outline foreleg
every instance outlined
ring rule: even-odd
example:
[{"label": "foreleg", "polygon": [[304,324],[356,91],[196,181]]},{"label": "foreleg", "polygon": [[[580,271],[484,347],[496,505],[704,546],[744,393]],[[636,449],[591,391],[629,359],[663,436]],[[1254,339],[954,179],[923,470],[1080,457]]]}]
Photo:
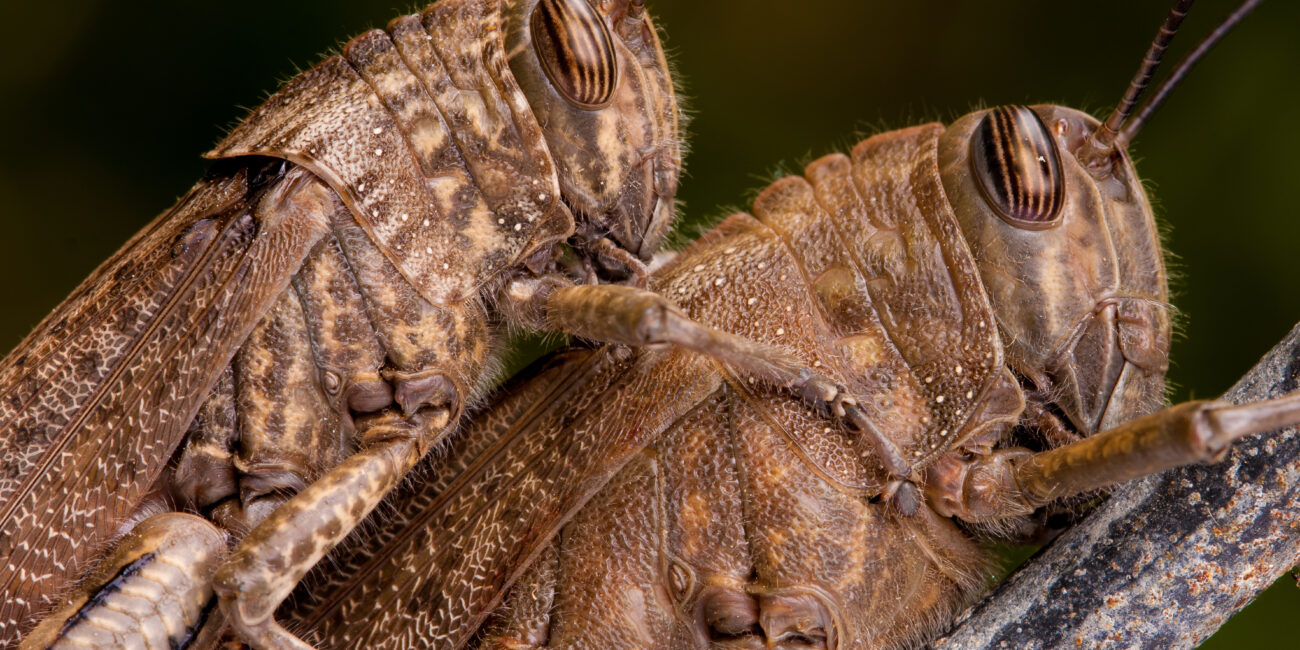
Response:
[{"label": "foreleg", "polygon": [[368,427],[364,447],[272,513],[236,547],[230,560],[217,571],[213,585],[231,622],[241,639],[257,648],[311,648],[275,622],[274,612],[312,566],[353,530],[416,463],[436,435],[449,429],[449,413],[446,409],[408,420],[392,413],[379,416],[388,421]]},{"label": "foreleg", "polygon": [[1241,405],[1202,401],[1182,403],[1071,444],[1038,453],[1019,448],[1005,449],[967,461],[947,456],[930,469],[927,491],[932,504],[940,513],[969,520],[998,519],[1024,515],[1055,500],[1096,490],[1191,463],[1221,460],[1232,442],[1245,436],[1300,424],[1300,392],[1279,398]]}]

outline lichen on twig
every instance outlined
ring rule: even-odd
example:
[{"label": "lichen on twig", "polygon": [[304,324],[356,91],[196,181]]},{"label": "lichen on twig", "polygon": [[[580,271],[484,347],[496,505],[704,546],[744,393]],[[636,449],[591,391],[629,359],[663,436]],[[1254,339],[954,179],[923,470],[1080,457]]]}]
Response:
[{"label": "lichen on twig", "polygon": [[[967,612],[931,647],[944,649],[1008,648],[1195,647],[1300,560],[1300,435],[1293,429],[1241,440],[1221,464],[1185,467],[1117,488],[1109,500],[1035,556]],[[1237,403],[1281,396],[1300,386],[1300,329],[1298,325],[1223,397]]]}]

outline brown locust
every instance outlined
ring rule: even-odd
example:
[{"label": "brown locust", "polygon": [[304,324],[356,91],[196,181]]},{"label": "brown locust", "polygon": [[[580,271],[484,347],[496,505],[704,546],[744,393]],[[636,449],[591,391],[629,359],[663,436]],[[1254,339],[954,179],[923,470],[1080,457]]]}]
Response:
[{"label": "brown locust", "polygon": [[[639,287],[670,224],[680,164],[677,105],[658,35],[642,0],[445,0],[350,40],[339,52],[287,82],[207,154],[215,162],[205,178],[101,266],[0,364],[0,642],[15,642],[34,626],[38,615],[57,603],[77,622],[92,621],[72,585],[97,563],[91,582],[118,580],[110,569],[121,556],[177,606],[166,614],[153,608],[113,623],[114,638],[188,643],[210,617],[207,595],[214,587],[239,638],[260,648],[302,645],[274,621],[273,611],[308,569],[348,533],[427,451],[455,429],[464,408],[492,383],[507,328],[562,331],[586,338],[632,344],[679,344],[727,360],[843,414],[853,399],[787,352],[710,329],[688,319],[669,300]],[[174,546],[187,558],[174,574],[157,575],[145,559]],[[50,621],[41,638],[74,638],[76,625]],[[225,535],[240,539],[227,558]],[[111,561],[94,562],[109,546]]]}]

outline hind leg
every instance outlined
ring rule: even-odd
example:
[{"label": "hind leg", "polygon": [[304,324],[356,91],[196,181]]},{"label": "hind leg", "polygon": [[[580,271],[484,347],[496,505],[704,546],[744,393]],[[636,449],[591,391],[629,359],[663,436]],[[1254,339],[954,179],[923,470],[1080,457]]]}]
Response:
[{"label": "hind leg", "polygon": [[217,604],[211,584],[212,575],[228,553],[224,534],[208,521],[192,515],[172,512],[147,518],[120,540],[101,564],[23,641],[21,648],[181,648],[201,639],[219,634],[220,623],[213,618]]}]

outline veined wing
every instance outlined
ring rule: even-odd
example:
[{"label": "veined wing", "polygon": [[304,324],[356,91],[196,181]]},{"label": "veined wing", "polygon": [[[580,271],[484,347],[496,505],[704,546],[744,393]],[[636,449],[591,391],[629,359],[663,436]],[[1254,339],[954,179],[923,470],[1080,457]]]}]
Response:
[{"label": "veined wing", "polygon": [[[396,512],[373,537],[354,545],[361,552],[343,560],[333,573],[344,577],[339,582],[299,590],[298,618],[322,644],[333,647],[458,647],[474,634],[514,582],[566,522],[632,457],[720,386],[720,376],[711,361],[680,351],[639,354],[631,364],[617,360],[613,348],[567,352],[536,368],[508,388],[506,398],[475,420],[430,483],[413,485],[393,496]],[[385,629],[400,628],[410,639],[389,638]],[[401,624],[385,625],[392,618],[407,618]]]},{"label": "veined wing", "polygon": [[83,571],[86,560],[117,532],[118,525],[138,506],[164,468],[211,385],[326,229],[338,199],[323,184],[302,170],[285,171],[277,162],[264,170],[231,166],[232,171],[201,182],[173,208],[155,220],[96,271],[0,364],[0,594],[0,640],[9,640]]}]

